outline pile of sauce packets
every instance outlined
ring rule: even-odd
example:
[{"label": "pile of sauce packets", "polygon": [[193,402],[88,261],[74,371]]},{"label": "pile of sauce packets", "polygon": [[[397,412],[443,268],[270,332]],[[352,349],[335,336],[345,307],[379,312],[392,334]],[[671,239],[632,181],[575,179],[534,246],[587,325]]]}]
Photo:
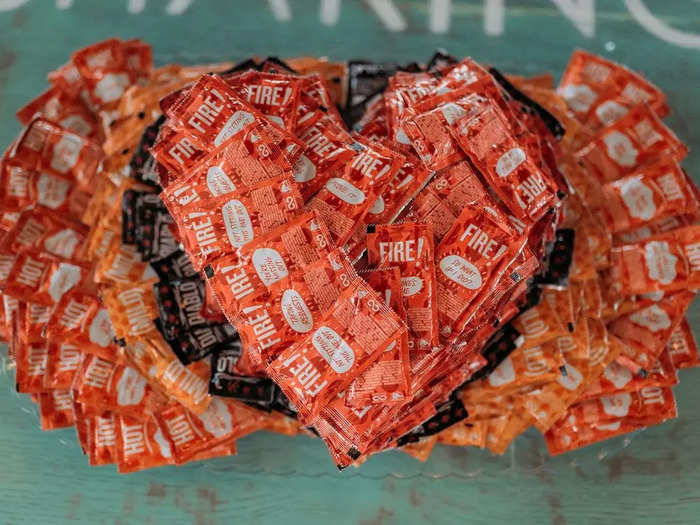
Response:
[{"label": "pile of sauce packets", "polygon": [[664,94],[640,75],[617,63],[575,50],[557,88],[549,74],[521,77],[439,51],[426,63],[332,62],[323,58],[252,58],[240,63],[153,66],[150,46],[141,41],[110,39],[76,51],[66,64],[49,74],[50,88],[16,112],[24,129],[1,158],[0,329],[16,373],[16,388],[38,404],[43,430],[73,426],[91,465],[116,464],[120,473],[235,454],[237,439],[259,430],[321,437],[338,468],[359,464],[375,453],[396,448],[424,461],[436,444],[482,447],[501,455],[516,437],[534,425],[553,455],[677,417],[673,390],[680,368],[699,366],[698,350],[684,315],[700,284],[699,192],[680,164],[688,149],[661,120],[669,111]]}]

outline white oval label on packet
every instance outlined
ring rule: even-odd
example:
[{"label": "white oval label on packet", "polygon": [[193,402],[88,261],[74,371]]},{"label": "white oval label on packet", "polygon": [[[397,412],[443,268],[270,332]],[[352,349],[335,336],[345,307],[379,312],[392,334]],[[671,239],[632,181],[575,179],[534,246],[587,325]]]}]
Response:
[{"label": "white oval label on packet", "polygon": [[313,321],[311,312],[301,296],[296,290],[288,289],[283,294],[281,300],[281,306],[282,312],[289,326],[295,331],[301,333],[309,332],[313,326]]},{"label": "white oval label on packet", "polygon": [[334,195],[349,204],[355,205],[360,204],[365,200],[365,195],[362,191],[346,180],[339,178],[330,178],[326,184],[326,189]]},{"label": "white oval label on packet", "polygon": [[524,152],[521,148],[512,148],[501,156],[498,160],[496,166],[496,172],[501,178],[505,178],[526,160],[526,156]]},{"label": "white oval label on packet", "polygon": [[218,196],[227,194],[235,191],[236,187],[235,185],[224,171],[218,166],[211,166],[207,171],[206,179],[207,187],[213,196]]},{"label": "white oval label on packet", "polygon": [[224,125],[220,132],[217,135],[214,141],[214,146],[218,146],[241,131],[246,127],[254,122],[255,122],[255,117],[250,113],[243,111],[236,111]]},{"label": "white oval label on packet", "polygon": [[238,200],[234,199],[222,206],[222,215],[226,229],[228,238],[232,246],[238,248],[251,241],[254,236],[253,228],[251,220],[247,210],[243,203]]},{"label": "white oval label on packet", "polygon": [[631,394],[625,392],[623,393],[607,396],[602,396],[600,399],[604,412],[608,415],[616,417],[623,417],[627,415],[632,401]]},{"label": "white oval label on packet", "polygon": [[252,261],[257,274],[263,283],[268,286],[288,276],[288,270],[284,261],[280,254],[275,250],[271,248],[257,248],[252,255]]},{"label": "white oval label on packet", "polygon": [[312,180],[316,175],[316,167],[312,161],[307,156],[302,154],[296,162],[293,169],[294,180],[298,183],[303,183]]},{"label": "white oval label on packet", "polygon": [[572,84],[564,87],[561,91],[561,95],[572,109],[577,112],[587,112],[597,98],[597,95],[591,88],[584,84],[580,85]]},{"label": "white oval label on packet", "polygon": [[646,243],[644,256],[649,278],[662,284],[667,285],[673,282],[676,277],[676,265],[678,258],[670,252],[670,248],[668,243],[664,241],[651,241]]},{"label": "white oval label on packet", "polygon": [[101,347],[105,348],[111,343],[114,336],[114,333],[112,325],[108,312],[104,307],[98,310],[89,327],[89,335],[90,341]]},{"label": "white oval label on packet", "polygon": [[331,328],[326,326],[320,326],[314,333],[312,337],[312,344],[319,353],[337,373],[345,373],[351,369],[355,360],[355,355],[353,350],[342,337]]},{"label": "white oval label on packet", "polygon": [[496,387],[510,383],[515,380],[515,373],[510,355],[505,360],[500,363],[496,369],[494,369],[488,377],[488,381],[491,386]]},{"label": "white oval label on packet", "polygon": [[606,146],[606,150],[610,158],[616,162],[621,166],[628,167],[632,167],[636,165],[637,161],[638,152],[628,137],[623,133],[616,131],[612,131],[605,136],[603,140]]},{"label": "white oval label on packet", "polygon": [[654,191],[641,181],[641,176],[628,178],[628,179],[617,181],[612,184],[619,189],[622,198],[631,216],[644,221],[649,221],[654,215],[656,211],[656,206],[654,202]]},{"label": "white oval label on packet", "polygon": [[629,319],[636,324],[647,328],[654,333],[671,327],[671,321],[666,311],[655,304],[629,315]]},{"label": "white oval label on packet", "polygon": [[409,297],[414,295],[418,293],[423,287],[423,282],[421,278],[416,276],[401,277],[402,296]]},{"label": "white oval label on packet", "polygon": [[475,290],[480,288],[482,284],[482,277],[477,267],[459,255],[448,255],[441,260],[439,266],[444,275],[461,286],[471,290]]}]

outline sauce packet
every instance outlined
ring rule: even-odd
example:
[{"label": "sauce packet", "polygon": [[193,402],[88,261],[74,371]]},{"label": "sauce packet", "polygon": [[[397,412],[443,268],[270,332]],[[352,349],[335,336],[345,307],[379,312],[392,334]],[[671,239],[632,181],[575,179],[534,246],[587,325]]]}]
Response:
[{"label": "sauce packet", "polygon": [[[386,403],[392,401],[398,402],[406,400],[411,391],[409,349],[408,334],[402,341],[389,351],[384,352],[378,361],[352,382],[346,391],[345,401],[348,406],[355,406],[361,408],[367,404]],[[400,271],[395,266],[385,269],[375,269],[359,273],[403,322],[406,322],[406,310],[404,306],[401,275]]]},{"label": "sauce packet", "polygon": [[503,223],[498,215],[493,216],[489,208],[465,208],[437,248],[436,260],[438,268],[436,271],[438,298],[437,304],[441,337],[447,340],[456,338],[475,313],[483,297],[491,291],[493,285],[525,242],[507,223]]},{"label": "sauce packet", "polygon": [[648,106],[642,104],[633,108],[623,117],[610,126],[603,128],[595,138],[576,153],[576,158],[583,164],[590,175],[601,183],[607,183],[631,174],[636,170],[662,158],[666,158],[680,161],[686,156],[688,149],[659,119]]},{"label": "sauce packet", "polygon": [[53,341],[61,341],[78,346],[84,352],[91,353],[112,361],[118,361],[117,348],[114,344],[115,333],[107,310],[102,304],[97,295],[79,290],[72,290],[65,294],[52,310],[46,331],[46,336]]},{"label": "sauce packet", "polygon": [[77,346],[67,342],[57,342],[49,340],[48,346],[47,360],[43,384],[45,388],[49,389],[66,390],[71,388],[76,372],[79,368],[84,357],[83,353]]},{"label": "sauce packet", "polygon": [[304,213],[286,224],[256,239],[240,248],[238,253],[219,258],[205,268],[208,282],[214,291],[221,307],[230,322],[234,322],[239,316],[244,301],[262,293],[272,285],[297,271],[302,271],[304,266],[317,260],[329,253],[333,246],[330,234],[316,213]]},{"label": "sauce packet", "polygon": [[684,318],[674,331],[666,344],[666,348],[669,353],[675,368],[687,368],[700,366],[700,356],[698,353],[698,346],[687,318]]},{"label": "sauce packet", "polygon": [[646,223],[658,221],[676,215],[691,215],[697,213],[698,205],[694,190],[694,185],[675,161],[661,161],[644,168],[638,172],[608,183],[602,186],[603,198],[600,209],[612,233],[627,230],[642,226]]},{"label": "sauce packet", "polygon": [[610,333],[621,339],[627,346],[618,359],[621,365],[629,367],[635,374],[642,369],[648,371],[661,353],[674,330],[683,319],[686,309],[695,296],[695,292],[684,291],[665,296],[659,301],[639,310],[631,312],[616,319],[608,325]]},{"label": "sauce packet", "polygon": [[536,221],[557,201],[556,184],[548,174],[541,170],[518,141],[509,131],[507,125],[492,107],[484,110],[473,116],[467,115],[457,120],[451,130],[456,140],[479,170],[490,186],[503,201],[512,214],[523,220]]},{"label": "sauce packet", "polygon": [[157,418],[163,429],[167,438],[172,445],[173,454],[177,463],[181,463],[193,457],[197,453],[243,436],[257,429],[261,423],[256,415],[256,411],[236,401],[217,397],[213,399],[206,410],[199,415],[195,415],[178,405],[169,407],[158,414]]},{"label": "sauce packet", "polygon": [[406,315],[407,324],[411,332],[409,346],[418,350],[426,350],[439,344],[437,292],[434,258],[435,251],[432,228],[430,224],[408,223],[392,225],[378,225],[371,228],[367,236],[368,262],[372,265],[396,266],[401,273],[402,294]]},{"label": "sauce packet", "polygon": [[622,65],[582,50],[574,50],[560,81],[557,91],[561,94],[580,121],[593,128],[610,125],[617,119],[626,114],[633,106],[646,103],[661,118],[665,117],[669,111],[664,93],[640,75],[633,72]]},{"label": "sauce packet", "polygon": [[54,389],[47,392],[39,394],[39,408],[40,422],[42,430],[46,431],[69,427],[74,425],[74,421],[73,402],[70,389]]},{"label": "sauce packet", "polygon": [[350,146],[356,153],[338,176],[328,179],[323,187],[307,204],[308,209],[317,211],[322,220],[326,223],[337,245],[344,246],[382,192],[384,187],[391,181],[401,168],[405,160],[403,156],[377,143],[373,143],[357,135]]},{"label": "sauce packet", "polygon": [[89,419],[91,421],[88,440],[88,458],[90,466],[99,466],[116,463],[116,445],[117,439],[116,416],[111,413],[107,412]]},{"label": "sauce packet", "polygon": [[356,278],[356,272],[341,250],[336,249],[318,260],[307,264],[302,271],[293,272],[280,280],[269,285],[267,291],[245,299],[242,303],[240,315],[236,323],[242,343],[248,355],[265,363],[274,359],[295,341],[315,329],[340,295]]},{"label": "sauce packet", "polygon": [[213,323],[203,318],[201,314],[205,298],[205,283],[199,276],[166,282],[160,282],[154,285],[154,291],[159,313],[158,327],[166,340],[182,363],[186,365],[193,361],[197,361],[205,357],[218,347],[236,339],[236,330],[227,323]]},{"label": "sauce packet", "polygon": [[309,421],[355,378],[379,358],[387,349],[399,344],[406,328],[399,318],[365,282],[357,278],[341,295],[313,333],[284,351],[267,368],[268,374],[282,389],[299,411],[300,420]]},{"label": "sauce packet", "polygon": [[153,415],[143,421],[120,415],[115,415],[116,438],[115,442],[117,467],[119,473],[128,473],[174,463],[172,445]]},{"label": "sauce packet", "polygon": [[627,295],[664,291],[671,291],[687,289],[697,289],[700,285],[700,228],[695,225],[664,233],[636,243],[616,247],[611,250],[610,261],[610,275],[611,283],[619,293]]},{"label": "sauce packet", "polygon": [[248,188],[239,188],[232,192],[201,201],[191,201],[191,194],[186,195],[187,203],[180,207],[178,201],[169,201],[169,208],[178,225],[179,233],[186,250],[191,256],[197,268],[201,268],[210,260],[218,256],[233,252],[256,237],[280,227],[301,213],[303,202],[293,180],[287,176],[260,182]]}]

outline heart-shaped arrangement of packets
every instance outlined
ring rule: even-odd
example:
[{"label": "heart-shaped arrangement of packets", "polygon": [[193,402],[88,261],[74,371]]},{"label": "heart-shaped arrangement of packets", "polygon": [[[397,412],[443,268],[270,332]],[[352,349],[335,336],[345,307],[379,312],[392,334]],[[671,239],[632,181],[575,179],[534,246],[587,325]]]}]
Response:
[{"label": "heart-shaped arrangement of packets", "polygon": [[503,74],[470,58],[459,60],[439,51],[427,65],[330,61],[318,58],[250,59],[242,63],[152,67],[151,48],[141,41],[111,39],[75,52],[67,64],[48,74],[51,88],[16,113],[25,128],[2,158],[2,330],[16,368],[16,388],[38,402],[42,429],[73,426],[91,465],[115,463],[121,472],[235,454],[237,439],[259,430],[321,437],[338,468],[359,463],[375,452],[396,448],[424,460],[436,444],[483,447],[501,455],[513,439],[532,425],[543,433],[550,453],[556,454],[674,418],[677,369],[699,365],[698,352],[685,313],[700,283],[700,235],[697,188],[679,164],[688,150],[661,120],[668,112],[663,92],[626,67],[582,51],[575,51],[556,90],[550,74],[528,77]]}]

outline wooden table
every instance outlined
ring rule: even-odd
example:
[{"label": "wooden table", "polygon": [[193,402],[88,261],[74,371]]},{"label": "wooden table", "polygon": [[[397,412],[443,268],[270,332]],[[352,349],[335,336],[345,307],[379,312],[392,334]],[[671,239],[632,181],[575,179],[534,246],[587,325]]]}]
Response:
[{"label": "wooden table", "polygon": [[[383,454],[359,468],[337,473],[321,442],[305,437],[289,438],[259,432],[240,441],[239,456],[181,468],[166,468],[125,476],[116,475],[112,467],[89,468],[77,445],[73,429],[41,433],[33,404],[14,393],[12,373],[0,374],[0,523],[59,523],[81,520],[88,523],[319,523],[394,524],[426,521],[440,523],[548,522],[559,524],[622,521],[680,523],[697,522],[700,509],[700,418],[697,411],[700,370],[683,371],[677,393],[680,417],[663,425],[551,459],[538,433],[528,430],[502,458],[476,449],[438,447],[425,465],[397,452]],[[587,1],[448,1],[313,1],[127,0],[104,2],[85,0],[0,0],[0,143],[7,145],[20,128],[13,120],[14,109],[45,88],[45,73],[65,61],[73,49],[110,36],[142,37],[153,44],[157,63],[240,59],[251,54],[289,56],[320,53],[339,59],[362,57],[377,59],[426,60],[437,46],[492,63],[511,73],[561,72],[572,49],[582,46],[643,71],[668,93],[673,112],[668,124],[693,148],[700,146],[698,87],[700,83],[700,4],[696,0],[652,1],[599,1],[594,12]],[[684,166],[699,180],[700,155],[693,150]],[[697,327],[700,311],[696,306],[690,316]]]}]

